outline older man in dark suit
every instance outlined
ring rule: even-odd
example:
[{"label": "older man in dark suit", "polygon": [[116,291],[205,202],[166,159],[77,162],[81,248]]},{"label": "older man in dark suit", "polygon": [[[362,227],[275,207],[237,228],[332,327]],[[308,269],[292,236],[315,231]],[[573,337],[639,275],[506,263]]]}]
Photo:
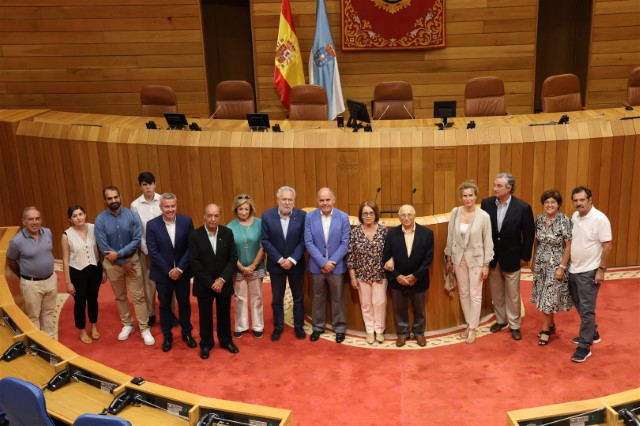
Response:
[{"label": "older man in dark suit", "polygon": [[515,190],[515,180],[512,174],[506,173],[499,173],[494,180],[494,192],[495,196],[486,198],[481,202],[481,208],[488,213],[491,219],[494,248],[494,257],[490,264],[490,272],[489,279],[496,322],[490,329],[493,334],[509,326],[513,340],[521,340],[520,324],[521,320],[520,268],[528,264],[531,258],[535,232],[533,212],[530,205],[512,195]]},{"label": "older man in dark suit", "polygon": [[232,274],[235,269],[237,258],[236,248],[232,231],[228,228],[219,224],[220,216],[220,208],[215,204],[208,204],[204,210],[204,225],[193,231],[189,237],[189,251],[191,267],[194,274],[194,281],[193,294],[197,297],[199,311],[200,333],[200,357],[207,360],[214,345],[213,330],[213,301],[216,301],[217,334],[220,345],[232,353],[238,353],[240,349],[232,342],[230,313],[231,297],[234,293]]},{"label": "older man in dark suit", "polygon": [[271,336],[272,341],[279,341],[284,328],[284,313],[283,300],[288,278],[293,300],[294,332],[297,338],[302,340],[306,338],[306,333],[303,328],[304,324],[304,283],[305,261],[304,254],[305,250],[304,229],[306,213],[300,209],[294,208],[295,198],[295,189],[283,185],[276,193],[278,207],[269,209],[264,212],[262,218],[262,230],[261,243],[267,255],[267,269],[270,274],[272,293],[272,303],[274,330]]},{"label": "older man in dark suit", "polygon": [[159,206],[162,215],[148,221],[146,227],[146,245],[151,262],[150,269],[150,279],[156,283],[160,307],[160,324],[164,339],[162,347],[163,352],[167,352],[172,349],[173,338],[172,334],[173,314],[171,307],[174,293],[179,307],[179,320],[182,332],[182,338],[190,348],[195,348],[197,345],[191,334],[190,280],[192,276],[189,260],[188,239],[194,228],[192,218],[177,213],[177,197],[172,193],[164,193],[160,198]]},{"label": "older man in dark suit", "polygon": [[429,287],[429,269],[432,263],[434,250],[434,238],[433,233],[430,229],[415,223],[415,208],[410,205],[403,205],[399,210],[398,214],[401,224],[388,232],[385,244],[383,258],[391,291],[393,308],[396,325],[397,335],[396,346],[401,347],[405,345],[409,335],[409,319],[408,310],[410,301],[412,305],[414,320],[411,328],[419,346],[426,346],[426,338],[424,334],[426,326],[425,292]]}]

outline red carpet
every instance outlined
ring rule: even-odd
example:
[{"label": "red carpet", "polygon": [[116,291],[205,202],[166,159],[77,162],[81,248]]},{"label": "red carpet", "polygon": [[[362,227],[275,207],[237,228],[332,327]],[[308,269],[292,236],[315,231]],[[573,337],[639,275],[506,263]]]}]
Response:
[{"label": "red carpet", "polygon": [[[636,279],[606,280],[599,296],[597,311],[602,342],[592,348],[593,356],[581,365],[569,361],[575,347],[569,340],[577,334],[579,321],[575,311],[557,315],[558,332],[547,347],[538,347],[536,335],[542,319],[529,301],[531,284],[523,281],[522,292],[527,314],[522,323],[523,341],[514,342],[507,331],[479,338],[473,345],[460,344],[443,347],[407,351],[377,350],[341,345],[322,339],[314,343],[296,340],[291,328],[287,326],[280,342],[271,342],[269,338],[272,327],[269,284],[264,284],[266,334],[260,341],[249,334],[236,341],[241,353],[233,355],[216,347],[207,361],[199,359],[198,349],[189,349],[179,338],[179,330],[174,330],[174,349],[166,354],[161,351],[162,338],[158,324],[152,328],[157,345],[145,347],[137,330],[126,342],[118,342],[116,337],[121,327],[110,286],[106,284],[101,287],[99,328],[103,338],[87,346],[80,342],[73,324],[72,299],[65,304],[60,319],[60,341],[78,353],[134,376],[142,376],[147,380],[206,396],[292,409],[294,425],[505,425],[506,411],[599,397],[638,387],[640,380],[640,306],[638,268],[634,268]],[[193,300],[194,337],[198,340],[197,305]]]}]

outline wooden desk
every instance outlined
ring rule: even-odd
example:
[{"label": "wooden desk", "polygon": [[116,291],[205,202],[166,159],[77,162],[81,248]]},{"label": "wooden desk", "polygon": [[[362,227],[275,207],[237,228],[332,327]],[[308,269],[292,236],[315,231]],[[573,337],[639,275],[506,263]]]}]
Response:
[{"label": "wooden desk", "polygon": [[[598,399],[590,399],[592,400],[576,401],[566,403],[526,409],[511,411],[507,412],[507,426],[519,426],[520,422],[530,421],[526,424],[537,425],[547,423],[543,419],[566,417],[582,413],[587,413],[599,410],[604,410],[604,404]],[[607,425],[606,420],[599,423],[590,423],[588,424]]]},{"label": "wooden desk", "polygon": [[[600,398],[600,400],[607,408],[607,424],[610,426],[616,426],[625,424],[622,420],[619,420],[616,408],[622,406],[633,405],[634,407],[640,407],[640,388],[638,388]],[[640,411],[635,411],[636,416],[640,418]]]}]

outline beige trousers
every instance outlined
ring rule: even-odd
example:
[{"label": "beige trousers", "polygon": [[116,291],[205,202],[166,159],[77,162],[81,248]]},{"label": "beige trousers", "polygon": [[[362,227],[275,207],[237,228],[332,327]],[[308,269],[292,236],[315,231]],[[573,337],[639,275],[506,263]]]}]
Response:
[{"label": "beige trousers", "polygon": [[482,266],[469,267],[463,255],[460,265],[454,267],[455,274],[458,286],[461,305],[466,322],[469,328],[473,330],[477,329],[481,312],[482,298],[482,291],[483,283],[481,279]]},{"label": "beige trousers", "polygon": [[370,283],[358,280],[358,288],[361,307],[365,328],[367,333],[371,333],[375,332],[380,334],[384,332],[386,320],[387,286],[387,280],[385,279],[379,282]]},{"label": "beige trousers", "polygon": [[129,277],[125,276],[122,267],[117,264],[113,264],[106,259],[103,262],[104,269],[110,281],[114,294],[118,310],[123,324],[133,326],[133,320],[131,316],[129,301],[127,294],[127,289],[132,297],[135,312],[141,331],[148,329],[148,313],[144,290],[139,257],[136,252],[129,260],[133,267],[133,276]]},{"label": "beige trousers", "polygon": [[45,280],[37,281],[32,281],[20,278],[20,287],[25,303],[25,313],[35,326],[53,338],[55,334],[54,322],[55,318],[55,311],[57,296],[57,276],[54,272],[50,277]]},{"label": "beige trousers", "polygon": [[[258,332],[262,332],[264,328],[263,301],[262,296],[262,278],[250,279],[234,280],[234,290],[235,332],[243,332],[249,329],[249,309],[248,305],[250,304],[251,308],[252,330]],[[250,300],[248,304],[248,297]]]},{"label": "beige trousers", "polygon": [[503,272],[497,264],[496,268],[491,269],[489,277],[492,299],[496,321],[501,324],[508,324],[511,329],[519,329],[521,321],[521,306],[520,283],[520,271],[510,272]]}]

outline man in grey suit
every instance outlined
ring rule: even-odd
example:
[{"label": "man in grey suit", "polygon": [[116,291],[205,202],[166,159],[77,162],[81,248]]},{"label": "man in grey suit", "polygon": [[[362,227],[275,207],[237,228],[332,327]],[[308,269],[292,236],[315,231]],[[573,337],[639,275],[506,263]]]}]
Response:
[{"label": "man in grey suit", "polygon": [[328,188],[321,188],[317,194],[317,209],[306,215],[304,236],[306,248],[309,253],[309,270],[312,275],[313,298],[312,309],[313,332],[310,337],[311,342],[317,341],[324,330],[326,319],[326,306],[327,290],[330,290],[332,321],[336,342],[341,343],[345,340],[346,322],[345,294],[344,275],[347,270],[344,258],[347,254],[350,232],[350,226],[347,214],[338,209],[334,208],[336,198],[332,190]]},{"label": "man in grey suit", "polygon": [[494,246],[494,257],[490,264],[490,272],[489,279],[496,322],[490,329],[493,334],[509,326],[513,340],[521,340],[520,324],[521,320],[520,268],[527,265],[531,259],[535,230],[533,213],[530,205],[512,195],[515,191],[515,180],[512,174],[506,173],[499,173],[494,179],[494,192],[495,196],[486,198],[481,202],[481,208],[489,214],[492,226],[492,234]]}]

